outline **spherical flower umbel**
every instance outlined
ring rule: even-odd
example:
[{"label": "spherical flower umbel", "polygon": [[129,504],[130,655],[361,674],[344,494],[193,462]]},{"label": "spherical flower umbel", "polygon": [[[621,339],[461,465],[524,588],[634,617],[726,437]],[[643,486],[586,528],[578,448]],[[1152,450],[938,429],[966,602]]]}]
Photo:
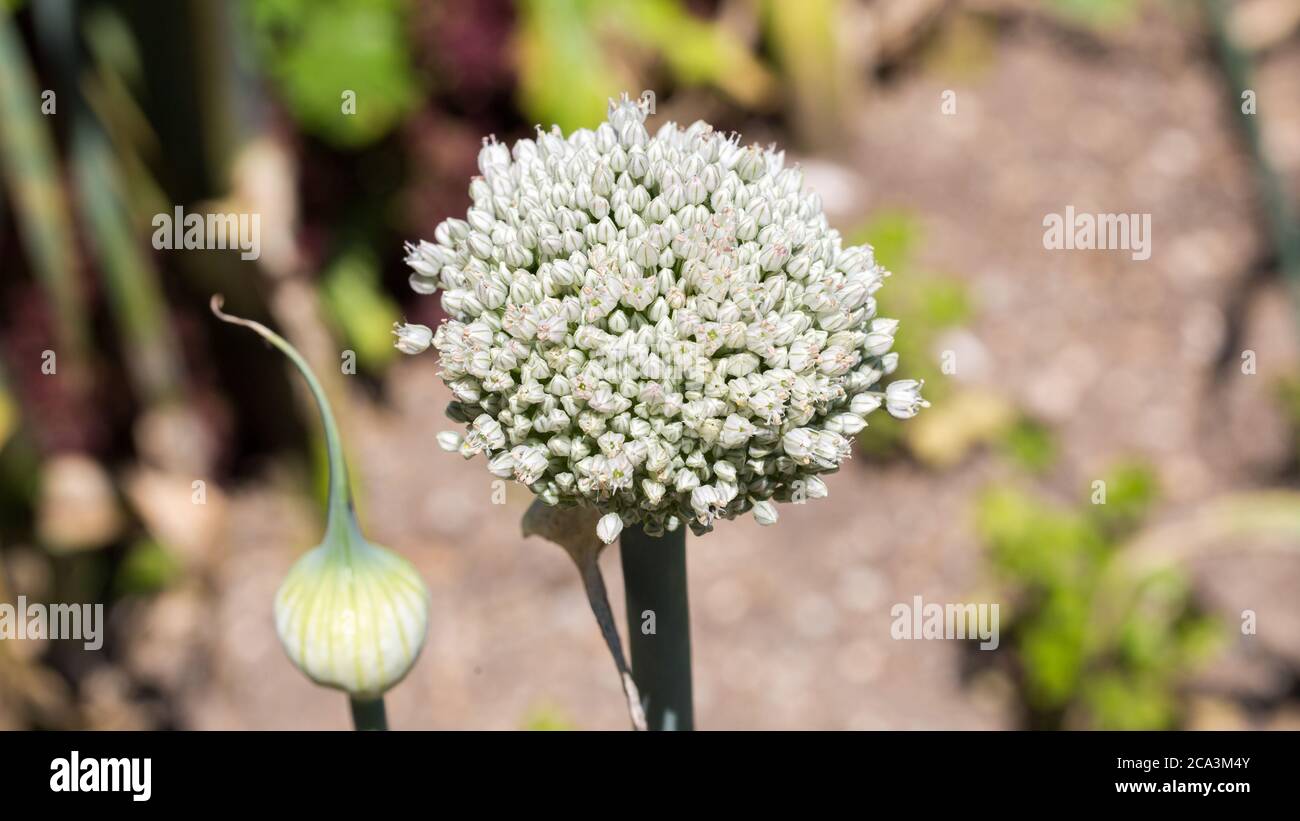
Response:
[{"label": "spherical flower umbel", "polygon": [[[898,367],[891,351],[898,321],[877,316],[874,295],[887,275],[868,246],[845,247],[796,167],[785,167],[783,152],[746,145],[700,121],[684,129],[669,121],[652,136],[645,127],[646,109],[626,98],[611,102],[607,123],[564,136],[557,127],[510,147],[485,140],[466,218],[443,221],[430,240],[408,246],[412,288],[423,295],[439,291],[448,319],[432,334],[445,381],[454,395],[447,414],[467,429],[439,434],[439,444],[468,458],[483,453],[493,474],[522,481],[547,504],[591,504],[603,514],[597,532],[607,544],[626,526],[638,523],[652,536],[688,523],[697,534],[751,509],[760,525],[777,521],[775,502],[827,495],[819,474],[837,470],[869,414],[881,407],[903,419],[927,406],[915,380],[898,380],[882,392],[880,381]],[[420,349],[421,328],[398,330],[399,348]]]}]

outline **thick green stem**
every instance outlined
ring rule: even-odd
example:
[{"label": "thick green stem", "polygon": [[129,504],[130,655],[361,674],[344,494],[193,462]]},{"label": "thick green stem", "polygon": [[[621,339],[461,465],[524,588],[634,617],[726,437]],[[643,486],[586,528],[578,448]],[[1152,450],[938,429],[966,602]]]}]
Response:
[{"label": "thick green stem", "polygon": [[645,709],[647,725],[650,730],[694,730],[692,694],[689,609],[685,550],[685,526],[658,538],[647,536],[640,527],[629,527],[621,535],[621,550],[632,673]]},{"label": "thick green stem", "polygon": [[388,730],[384,700],[381,696],[372,700],[349,699],[355,729],[359,731],[370,730]]}]

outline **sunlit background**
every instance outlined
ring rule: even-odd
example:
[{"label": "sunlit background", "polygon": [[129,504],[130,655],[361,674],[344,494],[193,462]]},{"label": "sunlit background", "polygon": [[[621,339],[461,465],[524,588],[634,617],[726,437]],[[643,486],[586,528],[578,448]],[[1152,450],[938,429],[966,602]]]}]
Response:
[{"label": "sunlit background", "polygon": [[[518,533],[530,493],[515,484],[498,507],[484,466],[435,447],[447,399],[432,353],[407,359],[392,348],[394,321],[438,324],[438,300],[409,290],[402,246],[464,211],[482,137],[531,137],[535,126],[595,127],[617,94],[653,95],[651,125],[700,120],[788,150],[848,241],[870,243],[893,275],[879,295],[882,315],[897,317],[903,375],[924,379],[931,408],[905,424],[875,413],[826,499],[784,508],[779,526],[759,529],[748,516],[688,542],[698,726],[706,728],[1300,728],[1300,357],[1296,199],[1300,192],[1300,2],[1156,0],[429,0],[1,1],[0,45],[0,602],[104,602],[107,626],[101,651],[70,641],[0,640],[0,728],[346,728],[346,699],[312,685],[285,659],[272,628],[271,597],[294,557],[320,540],[325,468],[314,408],[279,354],[207,313],[210,295],[282,331],[312,362],[339,413],[367,534],[413,560],[432,589],[431,631],[420,664],[388,697],[395,728],[620,729],[627,724],[618,683],[570,562],[557,547]],[[1152,215],[1152,253],[1045,250],[1043,218],[1066,210]],[[892,608],[922,602],[999,604],[1000,643],[891,639]],[[262,253],[154,249],[155,214],[258,213]],[[603,560],[620,614],[617,550]]]}]

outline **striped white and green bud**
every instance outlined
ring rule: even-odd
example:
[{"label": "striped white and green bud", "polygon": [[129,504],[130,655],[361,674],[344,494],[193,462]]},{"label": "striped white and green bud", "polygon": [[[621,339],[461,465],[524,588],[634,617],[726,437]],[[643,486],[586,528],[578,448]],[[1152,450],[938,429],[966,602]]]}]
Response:
[{"label": "striped white and green bud", "polygon": [[[275,597],[274,614],[277,633],[288,656],[301,671],[317,684],[342,690],[352,698],[355,719],[358,705],[373,705],[411,670],[423,647],[429,619],[429,594],[412,563],[392,551],[367,541],[361,532],[355,515],[338,428],[324,392],[305,360],[289,343],[263,325],[222,313],[220,297],[213,297],[212,311],[224,321],[250,328],[286,355],[303,376],[318,407],[326,438],[329,467],[329,493],[326,531],[323,541],[295,562]],[[494,442],[501,436],[497,421],[483,416],[470,436]],[[439,444],[448,448],[464,447],[460,435],[439,435]],[[419,336],[412,344],[424,344],[421,326],[405,326],[400,332]]]},{"label": "striped white and green bud", "polygon": [[295,563],[277,593],[274,608],[276,629],[284,649],[295,665],[315,683],[339,689],[359,699],[377,698],[404,678],[418,659],[427,631],[429,612],[428,592],[412,563],[386,548],[367,543],[354,526],[351,534],[313,548]]}]

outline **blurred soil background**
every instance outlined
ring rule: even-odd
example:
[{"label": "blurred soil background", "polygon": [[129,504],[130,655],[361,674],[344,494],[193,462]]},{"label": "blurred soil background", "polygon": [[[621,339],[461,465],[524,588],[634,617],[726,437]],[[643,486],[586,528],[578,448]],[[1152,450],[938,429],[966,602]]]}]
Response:
[{"label": "blurred soil background", "polygon": [[[627,724],[620,689],[570,561],[554,546],[518,533],[531,494],[514,484],[499,507],[484,466],[438,450],[433,435],[450,427],[433,354],[404,359],[390,346],[393,321],[439,322],[438,300],[409,291],[401,246],[464,211],[481,137],[530,137],[534,124],[593,127],[617,93],[653,91],[658,123],[700,120],[787,148],[847,240],[870,243],[893,275],[879,295],[883,314],[903,319],[896,349],[934,406],[904,426],[875,417],[825,499],[784,507],[776,528],[736,520],[688,544],[698,726],[711,729],[1300,728],[1300,377],[1294,211],[1300,191],[1300,0],[1209,3],[1156,0],[537,0],[466,2],[256,0],[159,4],[6,0],[0,31],[0,601],[105,602],[109,634],[98,653],[68,641],[0,641],[0,727],[288,729],[348,727],[346,699],[309,684],[278,647],[270,603],[290,563],[322,534],[323,455],[312,407],[280,355],[206,313],[210,294],[284,332],[312,362],[340,414],[366,534],[413,560],[432,589],[431,632],[418,666],[387,698],[396,728],[621,729]],[[154,250],[150,220],[181,205],[189,212],[260,213],[262,258],[242,261],[237,251]],[[1151,259],[1120,251],[1045,251],[1043,219],[1072,205],[1078,213],[1151,213]],[[1001,644],[891,639],[892,607],[922,601],[999,603]],[[1251,115],[1224,66],[1222,39],[1250,65]],[[623,612],[616,549],[603,557],[615,613]]]}]

